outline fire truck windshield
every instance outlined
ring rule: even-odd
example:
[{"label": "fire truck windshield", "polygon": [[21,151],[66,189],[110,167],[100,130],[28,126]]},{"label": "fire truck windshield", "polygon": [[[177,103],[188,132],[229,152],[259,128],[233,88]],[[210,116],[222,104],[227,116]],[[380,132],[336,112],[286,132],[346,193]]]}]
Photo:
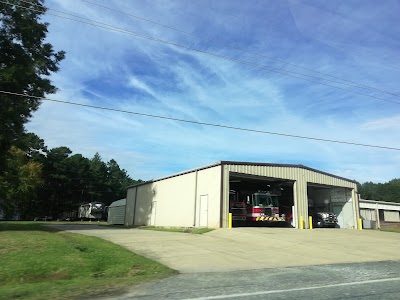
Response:
[{"label": "fire truck windshield", "polygon": [[266,206],[279,207],[278,198],[276,195],[263,194],[255,193],[257,194],[253,194],[253,205],[256,206]]}]

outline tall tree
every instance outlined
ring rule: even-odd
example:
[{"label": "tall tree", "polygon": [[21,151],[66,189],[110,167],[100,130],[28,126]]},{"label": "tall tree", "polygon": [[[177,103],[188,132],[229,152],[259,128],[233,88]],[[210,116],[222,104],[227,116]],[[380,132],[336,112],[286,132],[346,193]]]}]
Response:
[{"label": "tall tree", "polygon": [[107,166],[103,161],[99,153],[96,153],[90,161],[90,176],[91,180],[89,188],[90,200],[93,201],[99,201],[103,202],[106,196],[109,191],[107,184]]},{"label": "tall tree", "polygon": [[57,90],[48,77],[51,73],[59,71],[59,63],[65,56],[64,51],[55,52],[51,44],[45,42],[49,24],[39,20],[46,11],[42,0],[21,1],[17,0],[9,0],[0,4],[0,90],[10,92],[32,95],[34,97],[22,97],[9,94],[0,93],[0,101],[1,105],[0,112],[0,172],[4,169],[5,157],[9,149],[18,136],[24,132],[24,125],[31,116],[31,113],[37,109],[40,103],[39,99],[49,93],[53,93]]},{"label": "tall tree", "polygon": [[14,142],[14,146],[15,146],[24,151],[27,153],[28,157],[34,161],[41,163],[44,163],[45,157],[47,151],[47,147],[45,144],[44,140],[37,136],[36,134],[30,132],[28,133],[24,133],[18,137],[18,139]]},{"label": "tall tree", "polygon": [[80,154],[76,154],[69,157],[64,161],[66,168],[66,173],[67,179],[65,183],[65,191],[64,200],[61,207],[62,211],[69,211],[76,210],[79,205],[84,202],[88,202],[90,200],[90,196],[88,192],[91,183],[90,172],[90,164],[89,159],[85,158]]},{"label": "tall tree", "polygon": [[0,200],[0,209],[6,217],[6,219],[12,218],[14,215],[19,214],[23,219],[30,218],[35,210],[37,200],[37,189],[43,184],[42,175],[42,164],[29,160],[29,158],[24,151],[13,146],[9,151],[11,153],[7,158],[5,165],[5,171],[0,177],[0,192],[3,196]]},{"label": "tall tree", "polygon": [[40,192],[40,196],[42,200],[40,209],[44,215],[56,216],[59,211],[61,211],[65,198],[65,194],[67,190],[68,176],[67,165],[66,161],[72,152],[68,147],[58,147],[57,148],[53,148],[48,151],[43,167],[44,180],[44,184]]},{"label": "tall tree", "polygon": [[136,181],[131,179],[127,174],[126,170],[120,168],[117,162],[112,158],[107,164],[108,172],[108,185],[111,192],[108,200],[109,204],[113,201],[126,197],[126,190],[128,186],[142,181]]}]

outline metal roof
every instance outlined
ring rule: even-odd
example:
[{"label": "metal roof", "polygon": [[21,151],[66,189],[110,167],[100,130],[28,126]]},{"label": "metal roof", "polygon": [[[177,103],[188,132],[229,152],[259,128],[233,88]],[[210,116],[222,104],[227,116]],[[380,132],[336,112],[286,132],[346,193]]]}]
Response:
[{"label": "metal roof", "polygon": [[126,205],[126,198],[123,198],[125,199],[121,199],[113,202],[109,205],[109,208],[113,207],[124,206]]},{"label": "metal roof", "polygon": [[329,176],[343,180],[354,183],[357,183],[357,181],[349,179],[332,174],[315,169],[299,164],[286,164],[272,163],[250,162],[228,161],[220,161],[215,163],[201,167],[189,170],[163,177],[136,184],[127,187],[130,188],[147,184],[167,179],[174,177],[183,175],[194,172],[221,165],[247,165],[258,166],[279,167],[283,167],[298,168],[307,170],[315,172],[321,174]]},{"label": "metal roof", "polygon": [[389,205],[396,206],[400,206],[400,203],[396,202],[392,202],[380,201],[372,200],[360,199],[359,202],[375,204]]}]

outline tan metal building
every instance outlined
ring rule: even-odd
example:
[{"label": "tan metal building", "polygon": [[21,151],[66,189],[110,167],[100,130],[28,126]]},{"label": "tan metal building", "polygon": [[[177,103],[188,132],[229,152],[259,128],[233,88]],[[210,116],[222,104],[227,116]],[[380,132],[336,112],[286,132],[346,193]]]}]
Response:
[{"label": "tan metal building", "polygon": [[400,228],[400,203],[379,201],[371,200],[359,199],[360,212],[360,216],[363,220],[363,222],[368,221],[373,221],[374,226],[373,224],[372,228],[386,228],[395,227]]},{"label": "tan metal building", "polygon": [[135,225],[181,227],[207,227],[212,228],[227,227],[229,210],[229,194],[231,190],[245,191],[250,190],[262,190],[270,188],[278,189],[285,205],[291,208],[296,229],[300,227],[300,215],[304,221],[303,228],[309,228],[308,215],[310,207],[323,209],[331,211],[337,215],[340,228],[349,228],[353,229],[358,227],[359,210],[357,188],[356,182],[342,177],[327,173],[301,165],[221,161],[214,164],[165,177],[129,187],[127,191],[127,199],[125,217],[125,225]]}]

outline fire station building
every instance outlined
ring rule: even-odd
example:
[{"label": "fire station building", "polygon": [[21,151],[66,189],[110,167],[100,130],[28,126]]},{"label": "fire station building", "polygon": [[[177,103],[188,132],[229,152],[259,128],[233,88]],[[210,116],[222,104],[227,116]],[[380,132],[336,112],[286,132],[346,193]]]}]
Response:
[{"label": "fire station building", "polygon": [[277,198],[279,202],[279,214],[283,213],[286,217],[291,216],[295,228],[309,228],[309,214],[314,210],[333,212],[337,217],[337,227],[351,229],[358,228],[359,208],[356,182],[342,177],[327,173],[301,165],[221,161],[214,164],[153,180],[128,187],[127,194],[124,224],[128,226],[199,227],[219,228],[228,226],[228,217],[232,209],[230,202],[230,197],[235,197],[244,203],[254,194],[267,193]]}]

